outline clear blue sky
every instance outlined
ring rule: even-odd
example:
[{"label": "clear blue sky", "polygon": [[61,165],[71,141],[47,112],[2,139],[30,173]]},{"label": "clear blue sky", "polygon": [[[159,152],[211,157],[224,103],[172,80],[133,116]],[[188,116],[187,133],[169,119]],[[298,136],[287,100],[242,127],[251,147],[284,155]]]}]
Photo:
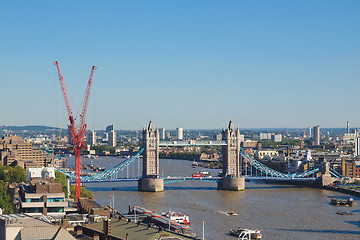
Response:
[{"label": "clear blue sky", "polygon": [[92,64],[97,67],[86,121],[89,129],[103,129],[109,124],[114,124],[116,129],[141,129],[150,117],[159,127],[172,128],[221,128],[232,118],[234,123],[242,128],[273,127],[310,127],[318,124],[322,127],[345,127],[346,121],[350,121],[351,126],[360,126],[359,95],[360,82],[360,1],[315,1],[258,1],[254,0],[244,1],[166,1],[0,1],[0,60],[1,104],[0,125],[43,125],[65,127],[67,123],[66,110],[53,61],[59,60],[69,93],[73,99],[73,112],[77,112],[83,97]]}]

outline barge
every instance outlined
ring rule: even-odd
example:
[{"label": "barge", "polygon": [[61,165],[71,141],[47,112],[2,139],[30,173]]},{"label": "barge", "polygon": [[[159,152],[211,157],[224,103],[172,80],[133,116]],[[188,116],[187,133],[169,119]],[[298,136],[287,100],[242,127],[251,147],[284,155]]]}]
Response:
[{"label": "barge", "polygon": [[355,206],[356,204],[353,198],[350,198],[346,200],[333,198],[332,200],[331,198],[331,204],[337,206]]}]

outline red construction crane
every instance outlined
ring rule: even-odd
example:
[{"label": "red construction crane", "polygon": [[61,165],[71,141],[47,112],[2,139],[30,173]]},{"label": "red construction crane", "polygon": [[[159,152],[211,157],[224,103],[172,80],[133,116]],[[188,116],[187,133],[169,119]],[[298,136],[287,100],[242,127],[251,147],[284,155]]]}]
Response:
[{"label": "red construction crane", "polygon": [[80,125],[77,127],[75,123],[75,119],[73,115],[72,110],[67,92],[66,87],[59,65],[58,61],[54,61],[58,71],[59,79],[65,102],[68,114],[70,125],[72,149],[75,151],[75,165],[76,187],[76,203],[80,197],[81,189],[80,175],[81,171],[81,148],[85,147],[83,142],[86,129],[87,125],[85,123],[85,118],[87,110],[90,93],[93,77],[93,73],[96,68],[95,66],[92,67],[85,95],[82,111],[80,115]]}]

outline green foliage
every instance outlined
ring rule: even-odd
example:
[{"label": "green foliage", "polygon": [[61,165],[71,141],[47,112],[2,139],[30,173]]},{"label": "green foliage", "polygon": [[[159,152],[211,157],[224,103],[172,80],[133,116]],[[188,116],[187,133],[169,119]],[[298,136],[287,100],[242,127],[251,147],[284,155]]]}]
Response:
[{"label": "green foliage", "polygon": [[180,159],[189,160],[199,160],[201,155],[201,153],[199,152],[178,152],[174,153],[167,153],[169,154],[164,153],[160,153],[160,158]]},{"label": "green foliage", "polygon": [[[81,187],[81,192],[80,196],[82,197],[93,198],[94,196],[92,192],[88,190],[84,187]],[[75,199],[75,193],[76,195],[75,189],[75,185],[71,185],[70,188],[70,198]]]},{"label": "green foliage", "polygon": [[281,142],[277,142],[270,140],[259,140],[259,141],[262,145],[262,147],[267,148],[271,148],[275,149],[279,148],[280,145],[286,145],[295,146],[299,146],[301,142],[301,140],[295,139],[285,138],[287,139],[283,139]]},{"label": "green foliage", "polygon": [[4,182],[12,183],[17,182],[15,183],[27,182],[26,177],[26,172],[22,167],[18,166],[13,167],[9,166],[0,166],[0,180],[2,180]]},{"label": "green foliage", "polygon": [[3,209],[3,214],[12,214],[13,212],[14,206],[12,202],[11,201],[9,193],[4,181],[0,180],[0,208]]},{"label": "green foliage", "polygon": [[98,146],[92,146],[92,149],[95,150],[96,154],[100,154],[104,152],[105,151],[109,151],[110,153],[114,153],[115,151],[115,147],[109,146],[100,145]]},{"label": "green foliage", "polygon": [[66,197],[68,197],[67,182],[65,174],[62,173],[58,171],[56,171],[55,174],[55,182],[60,182],[62,185],[62,190],[65,194]]}]

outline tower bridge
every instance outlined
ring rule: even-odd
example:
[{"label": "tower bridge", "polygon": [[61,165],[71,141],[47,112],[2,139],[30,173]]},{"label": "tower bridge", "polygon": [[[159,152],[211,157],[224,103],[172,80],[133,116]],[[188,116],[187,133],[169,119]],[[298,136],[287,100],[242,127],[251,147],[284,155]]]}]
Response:
[{"label": "tower bridge", "polygon": [[[150,119],[149,125],[142,130],[142,148],[136,154],[104,172],[99,173],[91,176],[82,176],[80,181],[85,183],[106,182],[124,182],[137,181],[139,191],[156,192],[164,190],[164,184],[183,181],[194,180],[216,182],[219,190],[239,191],[245,189],[245,180],[265,180],[295,182],[297,181],[306,182],[316,182],[320,185],[327,185],[339,178],[344,178],[338,173],[329,167],[329,163],[325,162],[319,168],[312,168],[305,172],[288,174],[277,171],[266,166],[254,158],[241,148],[240,131],[234,128],[231,120],[226,128],[222,129],[222,140],[218,141],[207,140],[203,141],[196,141],[192,140],[186,141],[160,141],[158,129],[154,127]],[[159,160],[160,147],[169,146],[177,147],[184,146],[210,146],[222,146],[222,175],[218,177],[208,176],[210,177],[183,177],[169,176],[164,178],[159,176],[160,167]],[[117,178],[117,174],[128,168],[141,154],[143,157],[142,168],[143,170],[141,176],[129,178]],[[73,179],[75,178],[75,174],[58,169],[67,176]],[[241,161],[247,166],[254,170],[249,172],[245,169],[241,169]],[[256,172],[256,174],[251,173]]]},{"label": "tower bridge", "polygon": [[160,142],[158,129],[153,127],[151,119],[147,127],[143,129],[143,133],[142,144],[144,148],[143,157],[143,173],[138,182],[138,190],[143,191],[156,192],[164,190],[164,179],[159,178],[159,146],[194,146],[217,145],[222,146],[222,151],[223,155],[222,162],[222,178],[217,181],[219,190],[230,190],[237,191],[245,189],[245,179],[240,176],[240,130],[233,127],[232,120],[230,120],[227,128],[222,129],[222,141],[174,141],[170,142],[168,141]]}]

